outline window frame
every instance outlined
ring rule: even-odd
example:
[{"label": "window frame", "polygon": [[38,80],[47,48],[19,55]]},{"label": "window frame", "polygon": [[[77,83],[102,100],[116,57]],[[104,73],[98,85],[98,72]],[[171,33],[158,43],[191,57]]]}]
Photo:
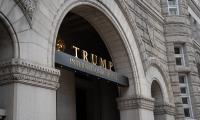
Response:
[{"label": "window frame", "polygon": [[[185,58],[184,55],[185,57],[184,52],[184,46],[180,44],[181,45],[177,44],[179,45],[174,45],[174,49],[175,61],[177,66],[185,66]],[[180,58],[181,60],[181,65],[178,65],[176,61],[177,58]],[[176,54],[175,52],[175,48],[179,48],[180,50],[180,54]]]},{"label": "window frame", "polygon": [[[180,74],[179,72],[178,76],[178,80],[180,77],[184,77],[184,83],[180,83],[179,81],[179,84],[180,88],[184,88],[182,87],[186,88],[186,93],[181,93],[181,101],[183,105],[183,107],[184,109],[188,108],[189,109],[190,117],[188,117],[184,116],[187,118],[193,118],[193,113],[191,99],[190,94],[189,90],[190,92],[188,82],[188,75],[186,74]],[[184,104],[182,100],[182,98],[187,98],[187,100],[188,104]],[[184,114],[185,116],[185,113]]]},{"label": "window frame", "polygon": [[[191,118],[191,112],[190,108],[186,107],[184,107],[184,116],[187,118]],[[185,116],[185,109],[188,109],[189,115],[190,116]]]},{"label": "window frame", "polygon": [[[179,15],[179,1],[178,0],[174,0],[176,1],[175,4],[176,5],[170,5],[170,4],[169,0],[167,0],[168,10],[168,15],[172,16],[173,15]],[[170,9],[176,9],[176,14],[171,14]]]}]

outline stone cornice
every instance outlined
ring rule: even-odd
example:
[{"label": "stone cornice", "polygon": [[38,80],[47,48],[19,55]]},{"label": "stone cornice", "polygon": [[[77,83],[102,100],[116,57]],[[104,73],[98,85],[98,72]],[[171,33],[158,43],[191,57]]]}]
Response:
[{"label": "stone cornice", "polygon": [[2,85],[12,83],[19,83],[28,84],[30,85],[42,87],[50,89],[57,89],[59,86],[58,79],[59,81],[60,71],[56,69],[43,66],[36,64],[20,59],[13,59],[9,61],[4,61],[0,62],[0,85]]},{"label": "stone cornice", "polygon": [[200,17],[200,6],[196,4],[197,3],[193,0],[188,0],[188,4],[191,9],[192,7],[192,9],[198,17],[199,15]]},{"label": "stone cornice", "polygon": [[31,24],[33,16],[33,14],[37,7],[37,4],[38,0],[15,0],[16,4],[17,3],[24,13],[24,14],[26,17],[31,27],[32,24]]},{"label": "stone cornice", "polygon": [[143,109],[152,110],[153,112],[154,106],[154,99],[147,98],[141,97],[127,97],[125,98],[119,98],[117,99],[118,105],[119,110],[136,109],[140,109],[139,108]]}]

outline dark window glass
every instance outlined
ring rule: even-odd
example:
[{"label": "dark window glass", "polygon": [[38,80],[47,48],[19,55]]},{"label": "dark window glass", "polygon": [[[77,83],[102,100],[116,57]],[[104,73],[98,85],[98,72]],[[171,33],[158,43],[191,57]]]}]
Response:
[{"label": "dark window glass", "polygon": [[183,98],[182,99],[182,103],[184,104],[188,104],[188,99],[189,98],[185,97]]},{"label": "dark window glass", "polygon": [[185,76],[179,76],[179,83],[185,83]]},{"label": "dark window glass", "polygon": [[189,108],[184,108],[184,111],[185,117],[190,117],[190,112]]},{"label": "dark window glass", "polygon": [[181,54],[180,48],[179,47],[175,47],[174,50],[175,54]]},{"label": "dark window glass", "polygon": [[180,87],[181,93],[186,94],[186,88],[185,87],[181,87],[181,89]]},{"label": "dark window glass", "polygon": [[168,0],[169,5],[176,5],[176,0]]},{"label": "dark window glass", "polygon": [[176,65],[182,65],[182,61],[181,58],[176,58]]},{"label": "dark window glass", "polygon": [[200,63],[197,63],[197,67],[199,78],[200,76]]}]

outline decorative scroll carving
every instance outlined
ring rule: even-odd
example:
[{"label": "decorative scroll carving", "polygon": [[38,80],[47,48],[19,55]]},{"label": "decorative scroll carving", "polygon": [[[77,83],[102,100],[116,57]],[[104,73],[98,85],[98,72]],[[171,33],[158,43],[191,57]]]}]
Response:
[{"label": "decorative scroll carving", "polygon": [[33,16],[33,14],[37,6],[37,1],[39,0],[15,0],[18,5],[20,6],[24,13],[29,22],[29,25],[31,23]]},{"label": "decorative scroll carving", "polygon": [[12,59],[11,61],[1,62],[0,65],[0,85],[16,82],[19,83],[27,84],[35,86],[43,87],[51,89],[57,89],[59,86],[58,79],[59,81],[60,72],[59,70],[52,68],[50,68],[35,64],[33,64],[24,60],[18,59]]}]

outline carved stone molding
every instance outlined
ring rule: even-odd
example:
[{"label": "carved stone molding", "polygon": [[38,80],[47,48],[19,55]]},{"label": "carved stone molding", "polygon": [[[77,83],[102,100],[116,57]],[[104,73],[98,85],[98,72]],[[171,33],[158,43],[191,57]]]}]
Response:
[{"label": "carved stone molding", "polygon": [[136,109],[140,109],[138,108],[145,109],[153,111],[154,107],[154,99],[147,98],[141,97],[127,97],[125,98],[119,98],[117,99],[118,105],[119,110]]},{"label": "carved stone molding", "polygon": [[175,113],[175,106],[173,105],[168,104],[165,104],[161,105],[155,106],[154,113],[156,115],[165,115],[163,114],[173,115],[174,117]]},{"label": "carved stone molding", "polygon": [[33,17],[33,14],[37,6],[37,4],[38,0],[15,0],[18,5],[20,6],[26,17],[29,23],[30,25]]},{"label": "carved stone molding", "polygon": [[21,59],[11,59],[13,60],[2,62],[0,62],[0,85],[2,85],[12,83],[19,83],[28,84],[30,85],[42,87],[50,89],[57,89],[59,86],[58,79],[59,81],[60,72],[59,70],[52,68],[50,68],[35,64],[29,62]]}]

